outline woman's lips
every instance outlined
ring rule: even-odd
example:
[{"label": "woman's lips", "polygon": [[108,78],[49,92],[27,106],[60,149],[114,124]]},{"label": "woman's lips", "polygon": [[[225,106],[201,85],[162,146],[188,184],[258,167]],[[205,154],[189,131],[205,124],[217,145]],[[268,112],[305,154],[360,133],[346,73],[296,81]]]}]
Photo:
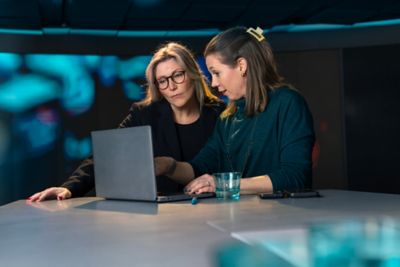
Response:
[{"label": "woman's lips", "polygon": [[177,94],[170,97],[173,99],[178,98],[183,94]]},{"label": "woman's lips", "polygon": [[224,96],[226,92],[226,90],[221,91],[217,92],[219,93],[219,96]]}]

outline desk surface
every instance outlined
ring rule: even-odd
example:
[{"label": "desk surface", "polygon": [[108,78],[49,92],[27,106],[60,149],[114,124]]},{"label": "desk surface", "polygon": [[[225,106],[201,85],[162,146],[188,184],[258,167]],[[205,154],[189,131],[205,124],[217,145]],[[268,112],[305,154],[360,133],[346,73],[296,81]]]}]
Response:
[{"label": "desk surface", "polygon": [[30,204],[22,200],[0,207],[0,261],[2,266],[136,266],[152,266],[162,263],[166,266],[213,266],[213,252],[226,243],[235,242],[232,233],[295,227],[320,220],[334,220],[348,218],[365,218],[385,216],[400,217],[400,195],[369,193],[332,190],[321,190],[322,198],[262,200],[255,196],[242,196],[240,201],[226,202],[215,199],[203,199],[196,205],[192,205],[188,202],[181,202],[160,204],[137,202],[115,201],[106,201],[100,198],[80,198],[61,201],[48,201]]}]

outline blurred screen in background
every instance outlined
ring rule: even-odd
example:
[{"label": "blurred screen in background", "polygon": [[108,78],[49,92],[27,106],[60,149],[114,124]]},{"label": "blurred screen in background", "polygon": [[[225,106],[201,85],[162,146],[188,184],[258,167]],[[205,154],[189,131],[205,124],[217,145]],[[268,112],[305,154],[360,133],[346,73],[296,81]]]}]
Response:
[{"label": "blurred screen in background", "polygon": [[112,55],[88,55],[0,53],[0,205],[17,199],[24,198],[36,191],[48,186],[54,186],[62,182],[73,170],[81,160],[91,154],[90,131],[117,127],[119,123],[126,116],[132,102],[143,98],[145,88],[141,85],[145,84],[144,71],[152,56],[146,55],[138,55],[124,58]]}]

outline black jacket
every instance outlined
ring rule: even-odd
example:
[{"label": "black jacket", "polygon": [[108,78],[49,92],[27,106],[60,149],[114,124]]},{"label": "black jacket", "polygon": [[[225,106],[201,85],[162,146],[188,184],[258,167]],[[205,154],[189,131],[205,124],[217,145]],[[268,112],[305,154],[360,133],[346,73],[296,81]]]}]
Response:
[{"label": "black jacket", "polygon": [[[152,129],[152,133],[154,156],[169,156],[174,158],[179,161],[182,161],[181,149],[186,149],[180,146],[173,116],[172,110],[169,104],[166,100],[162,100],[140,108],[134,103],[131,108],[128,115],[119,126],[121,128],[145,125],[150,125]],[[89,157],[82,162],[80,166],[76,169],[66,182],[60,186],[67,188],[71,191],[73,197],[81,197],[94,188],[94,175],[93,158]],[[222,103],[203,106],[202,112],[199,121],[203,130],[192,137],[201,140],[201,147],[196,148],[197,152],[201,149],[208,139],[212,132],[217,119],[219,115],[226,106]],[[166,177],[157,177],[157,181],[158,191],[167,192],[177,192],[181,191],[183,187]]]}]

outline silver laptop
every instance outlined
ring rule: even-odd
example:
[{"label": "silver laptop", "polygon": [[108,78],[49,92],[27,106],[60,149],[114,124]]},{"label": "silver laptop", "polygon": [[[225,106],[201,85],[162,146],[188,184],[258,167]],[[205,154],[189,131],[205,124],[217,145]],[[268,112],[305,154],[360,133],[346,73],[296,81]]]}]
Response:
[{"label": "silver laptop", "polygon": [[[151,126],[139,126],[135,127],[96,131],[91,132],[93,149],[95,180],[96,195],[108,199],[114,199],[163,202],[177,201],[191,199],[191,197],[183,193],[172,195],[161,195],[157,193],[156,177],[154,171],[154,165],[151,132]],[[211,193],[201,195],[198,197],[209,197],[214,195]]]}]

